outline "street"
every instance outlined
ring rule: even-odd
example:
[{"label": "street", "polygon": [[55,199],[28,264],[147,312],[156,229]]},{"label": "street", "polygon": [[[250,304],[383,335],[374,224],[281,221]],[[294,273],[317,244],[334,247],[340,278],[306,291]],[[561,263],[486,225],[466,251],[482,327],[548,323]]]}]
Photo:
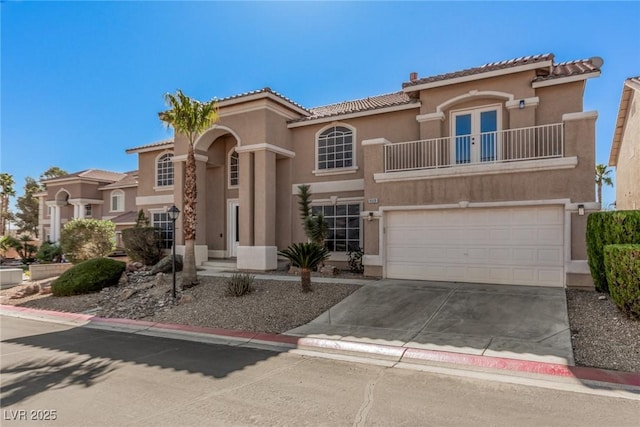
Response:
[{"label": "street", "polygon": [[211,425],[312,425],[345,426],[383,425],[436,426],[484,425],[525,426],[555,425],[570,426],[637,426],[640,415],[640,401],[402,369],[347,362],[248,348],[232,347],[106,331],[1,316],[1,371],[2,425],[57,425],[61,426],[142,425],[166,426]]}]

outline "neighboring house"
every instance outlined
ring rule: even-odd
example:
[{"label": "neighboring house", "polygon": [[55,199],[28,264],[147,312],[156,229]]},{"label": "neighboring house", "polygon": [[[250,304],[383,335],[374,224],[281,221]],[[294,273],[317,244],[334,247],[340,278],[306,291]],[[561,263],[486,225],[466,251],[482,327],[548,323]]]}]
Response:
[{"label": "neighboring house", "polygon": [[70,220],[74,218],[84,218],[109,219],[116,223],[117,245],[121,246],[119,234],[122,229],[135,225],[136,215],[137,171],[125,173],[120,173],[94,169],[83,171],[42,181],[46,188],[43,192],[37,194],[40,200],[39,219],[39,234],[42,240],[55,242],[59,240],[62,227]]},{"label": "neighboring house", "polygon": [[609,166],[616,166],[616,210],[631,210],[640,209],[640,76],[627,79],[624,83],[610,155]]},{"label": "neighboring house", "polygon": [[[601,58],[555,63],[552,53],[487,64],[479,67],[422,79],[415,72],[398,92],[308,109],[267,88],[219,100],[220,120],[195,141],[198,192],[197,207],[196,259],[236,257],[240,269],[271,270],[277,267],[277,251],[294,242],[306,241],[299,217],[297,196],[299,184],[311,184],[314,213],[323,213],[332,231],[326,243],[332,253],[332,262],[345,262],[348,248],[364,247],[365,275],[391,278],[554,286],[592,286],[586,260],[586,212],[598,210],[593,187],[596,111],[583,112],[583,95],[587,79],[600,76]],[[179,133],[175,139],[126,150],[139,155],[139,180],[135,207],[147,210],[154,224],[171,233],[166,211],[173,203],[183,209],[183,181],[188,141]],[[177,224],[177,243],[183,244],[181,217]],[[60,199],[50,195],[53,204]]]}]

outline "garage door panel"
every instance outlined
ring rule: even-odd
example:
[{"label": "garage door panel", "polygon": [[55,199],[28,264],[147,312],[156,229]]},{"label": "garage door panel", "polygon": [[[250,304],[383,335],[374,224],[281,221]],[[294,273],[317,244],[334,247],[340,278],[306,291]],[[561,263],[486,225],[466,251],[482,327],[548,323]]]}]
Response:
[{"label": "garage door panel", "polygon": [[480,209],[462,209],[434,211],[389,212],[385,218],[386,258],[386,277],[434,280],[451,280],[471,282],[563,286],[564,210],[560,206],[539,207]]}]

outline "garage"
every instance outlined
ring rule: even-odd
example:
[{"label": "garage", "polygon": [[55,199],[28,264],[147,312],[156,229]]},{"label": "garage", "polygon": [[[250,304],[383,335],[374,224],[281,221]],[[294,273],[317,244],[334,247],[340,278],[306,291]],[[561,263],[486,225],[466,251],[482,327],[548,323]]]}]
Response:
[{"label": "garage", "polygon": [[385,233],[386,277],[390,278],[523,285],[564,286],[564,210],[562,206],[541,206],[536,207],[482,208],[390,211],[385,214]]}]

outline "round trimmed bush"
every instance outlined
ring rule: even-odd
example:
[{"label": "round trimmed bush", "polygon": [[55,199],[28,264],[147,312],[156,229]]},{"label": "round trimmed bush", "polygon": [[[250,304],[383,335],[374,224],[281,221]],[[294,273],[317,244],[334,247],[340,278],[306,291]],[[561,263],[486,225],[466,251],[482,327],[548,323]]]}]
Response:
[{"label": "round trimmed bush", "polygon": [[51,288],[54,296],[66,296],[98,292],[105,287],[116,285],[125,269],[126,263],[107,258],[96,258],[79,263],[72,267],[64,273],[52,283]]}]

